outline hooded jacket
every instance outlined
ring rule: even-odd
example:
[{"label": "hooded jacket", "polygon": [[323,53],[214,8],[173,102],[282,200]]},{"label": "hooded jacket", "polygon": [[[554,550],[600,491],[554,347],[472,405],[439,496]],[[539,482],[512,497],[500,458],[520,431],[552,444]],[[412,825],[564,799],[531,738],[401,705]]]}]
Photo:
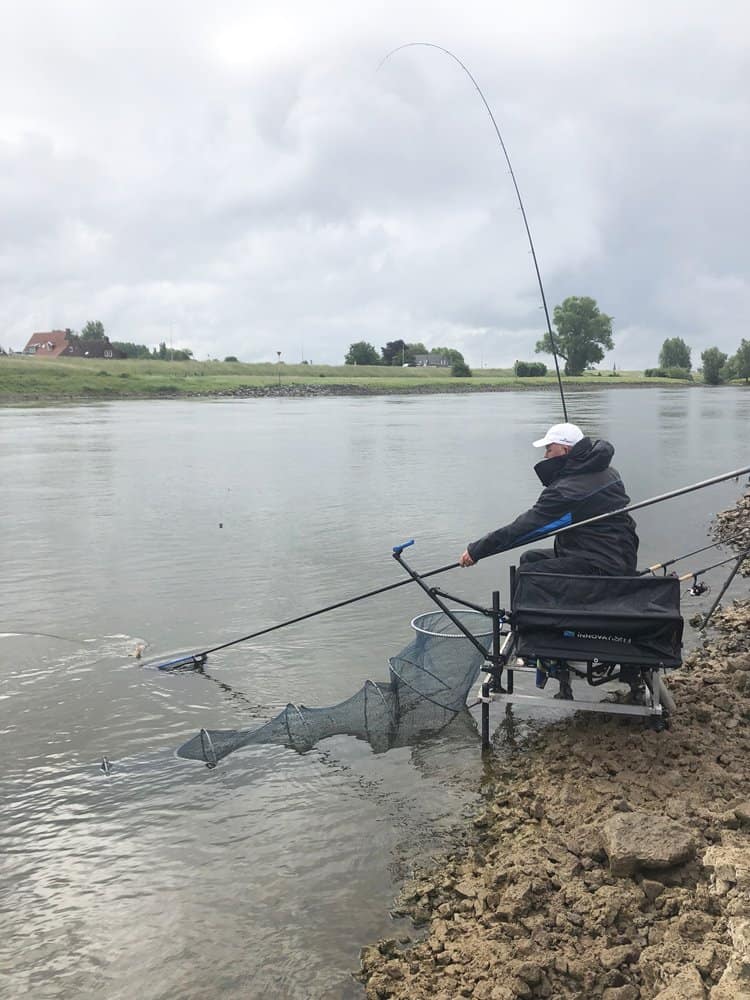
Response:
[{"label": "hooded jacket", "polygon": [[[534,468],[545,487],[534,506],[507,525],[489,533],[468,546],[468,553],[474,561],[521,545],[533,543],[552,531],[627,506],[629,501],[619,474],[610,464],[615,449],[610,442],[583,437],[565,456],[540,461]],[[587,560],[594,569],[606,575],[628,575],[636,572],[638,540],[633,519],[624,512],[595,524],[570,529],[555,537],[554,550],[557,557],[573,556]]]}]

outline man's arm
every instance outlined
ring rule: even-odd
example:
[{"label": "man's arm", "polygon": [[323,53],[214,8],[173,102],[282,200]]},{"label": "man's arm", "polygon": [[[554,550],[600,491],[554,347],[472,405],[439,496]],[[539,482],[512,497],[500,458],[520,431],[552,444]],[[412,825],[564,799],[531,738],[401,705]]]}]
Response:
[{"label": "man's arm", "polygon": [[572,522],[571,497],[565,497],[553,486],[544,490],[533,507],[520,515],[512,522],[493,531],[469,544],[459,560],[462,566],[470,566],[485,557],[513,548],[518,545],[529,543],[555,529]]}]

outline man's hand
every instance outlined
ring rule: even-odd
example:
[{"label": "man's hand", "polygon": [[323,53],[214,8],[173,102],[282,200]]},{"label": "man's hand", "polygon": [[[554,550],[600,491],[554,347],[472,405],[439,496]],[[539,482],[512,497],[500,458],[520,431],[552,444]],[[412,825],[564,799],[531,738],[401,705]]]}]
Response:
[{"label": "man's hand", "polygon": [[459,562],[462,567],[469,567],[475,565],[475,562],[470,555],[467,550],[462,553],[460,557]]}]

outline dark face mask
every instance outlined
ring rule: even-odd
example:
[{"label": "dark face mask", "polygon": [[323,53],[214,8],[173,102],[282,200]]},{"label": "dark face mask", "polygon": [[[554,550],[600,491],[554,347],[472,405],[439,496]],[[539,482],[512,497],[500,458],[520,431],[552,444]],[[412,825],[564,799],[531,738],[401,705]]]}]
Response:
[{"label": "dark face mask", "polygon": [[568,458],[567,454],[551,458],[542,460],[534,466],[534,470],[544,486],[547,487],[554,483],[559,477],[563,470]]}]

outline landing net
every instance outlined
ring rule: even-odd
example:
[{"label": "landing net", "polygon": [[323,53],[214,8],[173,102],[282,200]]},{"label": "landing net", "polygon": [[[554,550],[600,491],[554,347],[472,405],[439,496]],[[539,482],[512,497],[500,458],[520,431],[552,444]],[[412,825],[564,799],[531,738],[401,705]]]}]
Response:
[{"label": "landing net", "polygon": [[[412,642],[390,659],[390,681],[384,682],[366,681],[361,690],[345,701],[327,708],[310,708],[290,703],[274,719],[254,730],[204,730],[180,747],[176,753],[182,758],[200,760],[212,767],[229,754],[242,747],[269,744],[285,745],[303,753],[327,737],[346,734],[368,741],[376,752],[408,744],[445,726],[464,708],[467,695],[478,675],[485,657],[442,611],[419,615],[411,622],[416,634]],[[460,610],[452,613],[479,642],[489,652],[492,639],[491,619],[480,612]]]}]

